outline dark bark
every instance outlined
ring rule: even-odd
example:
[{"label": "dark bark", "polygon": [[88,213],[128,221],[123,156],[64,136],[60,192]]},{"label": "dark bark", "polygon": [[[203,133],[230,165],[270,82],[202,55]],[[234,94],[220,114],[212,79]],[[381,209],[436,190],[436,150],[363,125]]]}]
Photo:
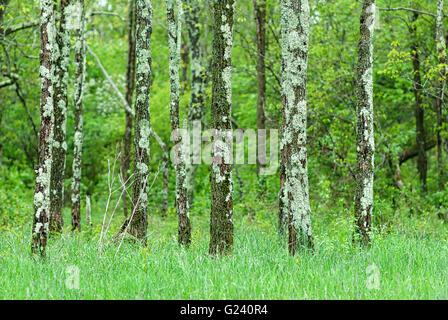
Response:
[{"label": "dark bark", "polygon": [[[135,0],[130,0],[129,8],[128,33],[128,53],[126,75],[126,101],[128,106],[132,106],[133,94],[135,86],[135,50],[136,46],[135,37]],[[122,167],[122,177],[124,182],[128,181],[131,156],[132,135],[133,115],[127,110],[125,110],[125,123],[124,148],[122,151],[121,163]],[[127,217],[128,211],[127,197],[126,194],[123,198],[123,207],[124,217]]]},{"label": "dark bark", "polygon": [[70,33],[67,27],[66,9],[70,4],[72,0],[60,0],[60,14],[59,27],[56,33],[56,39],[57,45],[55,49],[57,52],[55,64],[55,74],[56,82],[54,88],[54,126],[52,150],[52,156],[53,158],[50,187],[51,191],[50,196],[50,231],[62,232],[63,223],[62,212],[64,201],[64,185],[67,147],[66,140],[66,113],[68,100],[67,96],[68,76],[68,69],[70,50]]},{"label": "dark bark", "polygon": [[[188,33],[190,48],[189,52],[190,54],[191,86],[191,94],[190,103],[188,111],[189,130],[200,130],[197,126],[203,119],[204,109],[206,75],[203,58],[203,48],[200,42],[202,31],[202,27],[200,23],[200,15],[201,9],[198,0],[186,0],[185,3],[187,6],[185,13],[185,20]],[[198,150],[192,150],[191,156],[193,160],[193,163],[187,165],[187,181],[188,199],[190,208],[194,200],[195,178],[197,167],[197,161],[200,162],[200,152],[198,155]],[[199,161],[194,160],[199,158]]]},{"label": "dark bark", "polygon": [[415,103],[414,110],[416,122],[416,142],[418,149],[418,155],[417,166],[419,174],[422,192],[426,194],[427,188],[427,159],[425,149],[425,138],[424,115],[422,89],[423,91],[420,69],[419,46],[417,35],[417,28],[416,23],[419,16],[418,12],[414,12],[412,16],[410,28],[410,34],[412,38],[411,51],[411,57],[413,69],[413,90],[415,98]]},{"label": "dark bark", "polygon": [[439,190],[444,190],[444,171],[442,158],[443,154],[442,138],[441,133],[443,122],[443,111],[445,88],[447,76],[447,69],[445,66],[447,62],[446,53],[446,46],[443,27],[443,21],[444,13],[443,15],[444,1],[442,0],[438,0],[437,3],[436,28],[436,44],[439,61],[439,65],[443,65],[439,77],[439,82],[438,86],[439,90],[436,107],[437,115],[437,119],[436,123],[437,127],[436,131],[437,133],[437,162],[438,178]]},{"label": "dark bark", "polygon": [[81,231],[81,194],[80,189],[82,174],[82,149],[84,136],[83,129],[83,107],[82,103],[83,93],[83,88],[85,80],[85,58],[86,54],[85,43],[85,5],[84,0],[77,0],[81,10],[80,23],[78,27],[75,31],[76,42],[75,51],[75,96],[74,100],[75,112],[75,123],[74,146],[74,155],[72,167],[73,174],[71,188],[71,202],[72,230]]},{"label": "dark bark", "polygon": [[34,208],[31,251],[35,254],[39,254],[45,257],[45,250],[47,243],[49,228],[50,191],[51,155],[51,150],[53,119],[53,95],[54,85],[52,81],[54,77],[54,54],[55,40],[51,36],[54,32],[54,9],[52,0],[41,0],[40,33],[41,40],[40,59],[41,94],[40,109],[41,121],[39,135],[39,144],[38,165],[36,168],[36,181],[34,195]]},{"label": "dark bark", "polygon": [[181,49],[181,77],[180,81],[181,89],[181,95],[183,95],[188,85],[188,76],[189,56],[189,48],[187,42],[186,42],[182,40]]},{"label": "dark bark", "polygon": [[[177,132],[180,128],[179,106],[180,92],[180,81],[179,72],[181,53],[181,24],[179,8],[176,19],[173,0],[167,0],[167,18],[169,38],[169,42],[170,60],[169,64],[170,74],[170,96],[171,100],[170,109],[170,116],[172,132]],[[176,205],[178,220],[178,241],[179,245],[189,246],[191,241],[191,223],[189,217],[189,212],[186,182],[186,164],[184,160],[184,152],[187,152],[186,148],[179,145],[184,143],[180,134],[174,136],[173,143],[178,146],[176,156],[177,160],[174,164],[175,168],[176,182]]]},{"label": "dark bark", "polygon": [[[257,110],[257,130],[258,128],[257,141],[258,150],[257,157],[257,172],[260,189],[262,196],[266,191],[266,179],[264,175],[260,175],[260,170],[265,167],[266,161],[266,142],[265,131],[260,131],[266,128],[265,122],[266,122],[265,110],[266,102],[266,75],[265,71],[266,69],[265,65],[266,45],[266,32],[265,28],[266,18],[266,0],[253,0],[254,11],[256,27],[257,49],[257,79],[258,87]],[[264,137],[260,136],[261,133],[264,133]]]},{"label": "dark bark", "polygon": [[[399,165],[400,165],[410,159],[415,157],[419,155],[419,147],[416,145],[409,149],[406,149],[401,152],[399,156]],[[436,140],[433,140],[426,142],[424,146],[425,150],[426,151],[427,151],[431,149],[437,145],[437,141]]]},{"label": "dark bark", "polygon": [[230,161],[226,161],[232,144],[222,141],[231,131],[231,82],[232,68],[231,63],[234,8],[234,0],[218,0],[213,2],[213,15],[214,19],[213,30],[212,87],[211,118],[211,127],[218,131],[213,138],[212,159],[210,179],[211,189],[211,208],[209,253],[213,255],[229,253],[233,248],[233,193],[232,166]]},{"label": "dark bark", "polygon": [[[285,166],[286,158],[286,149],[281,147],[281,154],[279,175],[280,181],[279,201],[278,224],[278,228],[280,235],[284,235],[287,230],[287,212],[285,211],[286,205],[283,201],[285,195],[284,192],[284,186],[286,178]],[[285,118],[285,114],[284,114],[286,106],[286,97],[283,95],[281,100],[282,106],[281,110],[282,118],[283,119]],[[285,74],[284,61],[282,61],[281,71],[283,76]],[[284,134],[282,129],[283,127],[281,125],[280,130],[281,138],[283,139]]]},{"label": "dark bark", "polygon": [[309,195],[307,159],[307,99],[306,94],[307,72],[310,25],[310,8],[307,0],[281,0],[282,39],[282,62],[283,66],[282,83],[282,90],[284,102],[284,110],[282,110],[282,133],[281,148],[285,179],[282,190],[282,214],[286,216],[288,223],[288,247],[290,255],[295,255],[299,248],[313,249],[313,243],[311,223],[311,210],[309,200]]},{"label": "dark bark", "polygon": [[149,109],[151,74],[151,51],[150,51],[152,27],[152,5],[151,1],[145,0],[136,0],[136,90],[135,113],[134,152],[134,174],[135,180],[133,186],[133,212],[129,219],[130,221],[130,234],[146,244],[146,239],[148,219],[147,214],[149,183],[148,179],[149,175],[149,156],[150,116]]},{"label": "dark bark", "polygon": [[364,0],[360,20],[360,36],[358,46],[357,87],[357,161],[356,174],[355,209],[355,217],[357,221],[356,229],[359,240],[363,245],[370,245],[370,238],[373,204],[374,157],[375,150],[373,126],[373,35],[375,15],[375,0]]}]

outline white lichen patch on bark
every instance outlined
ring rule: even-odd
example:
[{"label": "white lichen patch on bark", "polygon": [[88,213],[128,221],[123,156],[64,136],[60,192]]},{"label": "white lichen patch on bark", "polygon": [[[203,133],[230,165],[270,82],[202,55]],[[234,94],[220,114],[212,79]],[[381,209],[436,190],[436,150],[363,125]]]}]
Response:
[{"label": "white lichen patch on bark", "polygon": [[55,57],[54,52],[56,45],[54,12],[53,1],[49,0],[41,0],[40,5],[41,12],[40,19],[41,48],[40,53],[40,66],[39,73],[41,80],[41,91],[40,112],[41,120],[39,136],[39,144],[38,165],[36,169],[36,180],[34,196],[34,210],[32,234],[32,252],[44,255],[49,229],[48,225],[49,221],[50,199],[50,181],[52,161],[51,149],[53,138],[53,123],[54,85],[55,81],[54,68]]},{"label": "white lichen patch on bark", "polygon": [[139,240],[146,241],[147,223],[147,214],[149,186],[149,161],[150,151],[149,147],[150,125],[150,113],[149,109],[151,76],[151,50],[152,18],[153,10],[151,0],[136,0],[136,87],[135,114],[134,155],[134,173],[135,179],[133,187],[133,203],[137,205],[130,224],[130,233],[137,237]]},{"label": "white lichen patch on bark", "polygon": [[211,125],[217,132],[213,133],[213,140],[211,148],[212,154],[212,161],[210,173],[211,195],[211,210],[210,233],[211,233],[209,250],[210,254],[229,252],[233,246],[233,194],[232,165],[225,158],[229,158],[231,146],[226,138],[227,133],[231,128],[232,93],[231,88],[232,66],[233,28],[234,22],[235,0],[219,0],[213,2],[213,15],[214,19],[213,32],[212,87],[211,120]]},{"label": "white lichen patch on bark", "polygon": [[[177,13],[177,18],[175,13],[174,0],[166,0],[168,32],[169,60],[170,82],[170,111],[171,129],[174,132],[180,129],[179,109],[180,87],[181,89],[179,73],[181,50],[181,25],[183,17],[182,2],[179,0],[176,1]],[[189,245],[191,233],[191,226],[189,218],[189,207],[187,191],[185,153],[190,152],[186,147],[190,145],[184,142],[184,138],[189,138],[187,135],[173,135],[175,144],[180,146],[177,150],[176,158],[180,160],[174,163],[176,179],[176,209],[178,217],[178,243],[181,245]]]},{"label": "white lichen patch on bark", "polygon": [[[191,81],[191,98],[188,110],[188,121],[189,128],[193,133],[193,141],[195,138],[195,130],[199,132],[197,123],[200,125],[204,111],[205,87],[205,81],[207,77],[204,66],[203,49],[201,41],[201,36],[203,25],[200,19],[200,13],[202,9],[202,4],[201,0],[184,0],[184,9],[186,29],[188,34],[189,42]],[[193,162],[188,162],[186,165],[188,200],[191,204],[194,198],[195,176],[197,169],[197,164],[200,163],[201,152],[200,148],[194,148],[189,155],[193,158]]]},{"label": "white lichen patch on bark", "polygon": [[71,184],[72,220],[72,229],[76,229],[80,230],[80,212],[81,200],[80,187],[82,176],[82,151],[84,135],[83,128],[83,119],[82,102],[84,90],[85,76],[85,66],[86,56],[85,35],[86,29],[84,0],[77,0],[75,4],[72,5],[78,9],[71,9],[78,14],[79,23],[73,26],[75,29],[76,42],[75,43],[75,91],[74,95],[75,117],[74,150],[74,156],[72,166],[73,174]]},{"label": "white lichen patch on bark", "polygon": [[310,28],[310,10],[307,0],[282,0],[281,5],[282,39],[282,58],[283,62],[282,77],[282,94],[284,99],[282,128],[281,149],[286,156],[284,160],[285,176],[285,181],[283,189],[282,210],[289,217],[290,243],[290,252],[294,255],[296,245],[301,244],[307,247],[312,247],[311,211],[309,201],[309,193],[307,165],[307,150],[306,146],[307,136],[307,128],[306,117],[307,113],[306,90],[308,47]]},{"label": "white lichen patch on bark", "polygon": [[360,37],[358,47],[357,88],[357,157],[356,180],[355,203],[355,215],[357,219],[357,229],[363,243],[367,244],[370,240],[371,218],[373,206],[374,153],[375,152],[373,122],[373,35],[375,16],[375,0],[364,0],[363,2],[360,23]]}]

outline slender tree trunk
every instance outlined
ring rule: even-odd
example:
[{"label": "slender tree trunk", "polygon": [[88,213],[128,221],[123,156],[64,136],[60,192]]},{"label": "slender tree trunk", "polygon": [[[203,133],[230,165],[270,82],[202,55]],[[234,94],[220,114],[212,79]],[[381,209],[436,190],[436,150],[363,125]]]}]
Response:
[{"label": "slender tree trunk", "polygon": [[41,39],[40,60],[41,95],[40,108],[41,122],[39,136],[39,142],[38,165],[35,170],[36,174],[36,180],[34,196],[34,208],[31,252],[45,256],[45,250],[47,242],[49,227],[50,193],[50,180],[52,161],[51,148],[53,137],[54,105],[54,51],[56,46],[55,33],[54,7],[52,0],[40,0],[40,7],[41,11],[40,18],[40,35]]},{"label": "slender tree trunk", "polygon": [[168,173],[169,158],[168,153],[164,151],[164,158],[162,166],[163,180],[162,201],[162,216],[165,217],[167,212],[168,200],[168,185],[169,171]]},{"label": "slender tree trunk", "polygon": [[81,231],[81,200],[80,187],[82,175],[82,150],[84,134],[83,131],[83,119],[82,102],[85,77],[85,61],[86,57],[85,36],[85,5],[84,0],[77,0],[77,4],[79,8],[80,15],[78,28],[75,29],[76,42],[75,47],[75,95],[74,99],[75,111],[75,122],[74,145],[74,157],[72,167],[73,175],[71,185],[72,192],[71,199],[72,231],[76,230]]},{"label": "slender tree trunk", "polygon": [[215,131],[213,139],[211,172],[210,176],[211,194],[210,247],[209,254],[227,254],[233,249],[233,194],[232,165],[228,158],[233,151],[232,144],[228,142],[232,137],[231,111],[232,103],[232,90],[231,86],[232,68],[231,62],[233,41],[234,8],[235,0],[215,0],[213,4],[213,15],[214,19],[213,32],[212,83],[211,126]]},{"label": "slender tree trunk", "polygon": [[134,152],[134,172],[135,180],[133,186],[133,212],[130,218],[130,234],[134,236],[138,239],[146,243],[146,237],[148,220],[147,215],[149,184],[148,178],[149,174],[149,154],[150,118],[149,107],[151,76],[151,50],[152,16],[153,12],[151,0],[136,0],[136,55],[137,59],[136,64],[136,90],[135,113]]},{"label": "slender tree trunk", "polygon": [[91,212],[91,206],[90,195],[87,194],[86,197],[86,221],[90,229],[91,227],[92,229]]},{"label": "slender tree trunk", "polygon": [[[185,0],[186,9],[185,12],[185,19],[191,48],[190,52],[191,88],[191,96],[188,114],[189,130],[196,132],[200,132],[200,124],[203,118],[204,110],[205,86],[206,76],[203,58],[203,49],[200,42],[202,31],[202,25],[200,24],[199,17],[201,8],[199,4],[198,0]],[[193,149],[191,155],[192,161],[186,165],[187,181],[188,199],[190,208],[194,200],[195,178],[198,166],[201,161],[201,151]]]},{"label": "slender tree trunk", "polygon": [[[181,19],[182,12],[181,1],[177,0],[178,14],[175,18],[174,0],[166,0],[167,11],[168,35],[170,58],[169,66],[170,72],[170,95],[171,99],[170,108],[171,128],[174,133],[180,129],[179,111],[180,83],[179,73],[181,50]],[[191,225],[189,217],[189,208],[187,196],[186,179],[186,166],[184,152],[187,151],[180,134],[174,134],[174,143],[180,147],[177,148],[176,159],[174,164],[176,180],[176,204],[178,219],[178,241],[179,245],[189,245],[191,241]]]},{"label": "slender tree trunk", "polygon": [[412,38],[411,51],[411,57],[413,68],[413,90],[415,98],[415,108],[414,108],[416,123],[416,141],[418,149],[418,170],[420,178],[421,188],[422,192],[426,194],[427,188],[426,179],[427,181],[427,159],[425,149],[425,139],[424,114],[422,92],[422,84],[420,70],[419,48],[417,34],[417,28],[416,24],[419,14],[414,12],[411,20],[410,33]]},{"label": "slender tree trunk", "polygon": [[151,130],[151,133],[156,140],[160,147],[161,147],[163,156],[162,157],[163,160],[162,165],[163,179],[162,202],[162,216],[165,217],[167,212],[168,198],[168,182],[169,172],[168,168],[169,162],[169,151],[167,146],[157,134],[154,130]]},{"label": "slender tree trunk", "polygon": [[[135,49],[136,45],[135,40],[135,0],[130,0],[128,30],[128,56],[126,74],[126,99],[128,106],[132,106],[133,94],[135,83]],[[122,175],[123,181],[127,181],[129,177],[130,159],[131,155],[132,133],[133,116],[126,108],[125,113],[125,124],[124,147],[122,154]],[[124,216],[127,217],[128,213],[127,197],[126,194],[123,198],[123,206]]]},{"label": "slender tree trunk", "polygon": [[282,30],[282,58],[284,65],[282,87],[285,102],[283,114],[281,148],[284,153],[284,159],[285,178],[283,194],[284,212],[288,218],[289,244],[289,251],[291,255],[295,254],[299,246],[313,248],[311,225],[311,211],[309,201],[307,162],[307,125],[306,88],[308,49],[310,26],[310,12],[308,0],[281,0]]},{"label": "slender tree trunk", "polygon": [[50,186],[50,231],[62,232],[63,223],[62,212],[64,201],[64,185],[67,147],[66,138],[66,128],[67,98],[68,72],[70,53],[70,31],[67,25],[66,9],[70,4],[71,0],[60,0],[60,14],[59,27],[56,33],[56,39],[57,45],[55,49],[55,75],[54,98],[54,134],[52,148],[52,155],[53,159]]},{"label": "slender tree trunk", "polygon": [[355,202],[355,216],[357,220],[357,232],[363,245],[368,245],[370,242],[371,220],[373,205],[374,156],[375,149],[373,123],[373,38],[375,15],[375,0],[363,0],[361,16],[360,17],[360,36],[358,46],[357,89],[357,125],[356,129],[357,137],[357,164],[355,177],[356,179]]},{"label": "slender tree trunk", "polygon": [[437,101],[437,163],[438,177],[439,189],[443,191],[444,185],[444,174],[442,157],[443,149],[442,142],[441,131],[443,120],[443,109],[445,89],[446,79],[447,73],[447,69],[444,65],[447,63],[446,52],[446,47],[444,35],[443,24],[443,15],[444,0],[437,0],[436,30],[436,43],[439,62],[440,65],[443,65],[441,72],[439,83],[439,93]]},{"label": "slender tree trunk", "polygon": [[[280,181],[279,202],[278,225],[279,233],[283,236],[287,230],[288,222],[287,208],[286,204],[283,200],[285,196],[285,192],[286,171],[285,167],[286,161],[286,148],[281,148],[281,153],[280,168],[279,173]],[[285,95],[282,95],[281,104],[282,108],[281,109],[282,119],[285,119],[286,101]],[[285,62],[286,61],[282,60],[281,71],[282,82],[285,81],[285,77],[286,73],[285,68]],[[286,40],[286,32],[285,28],[281,28],[281,37]],[[282,138],[284,136],[283,129],[284,125],[280,125],[280,132]],[[280,18],[283,19],[283,17]]]},{"label": "slender tree trunk", "polygon": [[181,54],[180,52],[181,57],[180,61],[181,67],[181,81],[180,79],[181,87],[181,95],[183,95],[185,90],[188,86],[188,76],[189,56],[189,50],[188,43],[183,40],[182,39],[181,48]]},{"label": "slender tree trunk", "polygon": [[266,132],[264,131],[266,128],[265,122],[266,122],[265,112],[266,98],[266,78],[265,69],[266,41],[266,33],[265,29],[266,17],[266,0],[253,0],[255,18],[257,42],[257,75],[258,89],[257,112],[257,123],[258,135],[257,133],[258,144],[257,171],[261,194],[265,194],[266,190],[266,177],[260,175],[261,169],[265,167],[266,161]]}]

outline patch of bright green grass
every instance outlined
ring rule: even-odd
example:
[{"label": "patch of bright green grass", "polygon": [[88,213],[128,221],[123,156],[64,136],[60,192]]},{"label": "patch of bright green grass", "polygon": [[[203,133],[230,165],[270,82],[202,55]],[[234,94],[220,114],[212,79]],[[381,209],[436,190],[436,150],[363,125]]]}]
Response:
[{"label": "patch of bright green grass", "polygon": [[[235,228],[235,247],[232,255],[213,259],[208,254],[208,218],[204,216],[193,217],[193,243],[190,249],[179,249],[175,236],[177,219],[173,216],[163,219],[153,215],[150,220],[148,247],[144,248],[125,241],[116,255],[118,243],[109,242],[99,255],[98,246],[100,224],[92,232],[84,231],[80,234],[65,231],[63,235],[50,239],[46,259],[32,259],[30,255],[30,231],[4,231],[0,236],[0,299],[7,299],[448,299],[448,245],[446,237],[418,236],[398,232],[376,236],[371,249],[363,249],[351,247],[349,238],[335,241],[334,232],[326,234],[325,229],[316,229],[315,253],[303,252],[296,257],[289,257],[284,243],[275,232],[275,227],[242,218],[237,220]],[[76,284],[75,277],[79,269],[79,289],[72,288]]]}]

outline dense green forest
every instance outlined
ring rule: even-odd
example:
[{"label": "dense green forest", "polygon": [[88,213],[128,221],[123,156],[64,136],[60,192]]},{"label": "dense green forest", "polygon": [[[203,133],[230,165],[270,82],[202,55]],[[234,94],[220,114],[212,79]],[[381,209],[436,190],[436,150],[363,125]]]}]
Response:
[{"label": "dense green forest", "polygon": [[447,72],[448,10],[441,0],[31,0],[0,0],[0,299],[341,299],[448,299],[448,189]]}]

